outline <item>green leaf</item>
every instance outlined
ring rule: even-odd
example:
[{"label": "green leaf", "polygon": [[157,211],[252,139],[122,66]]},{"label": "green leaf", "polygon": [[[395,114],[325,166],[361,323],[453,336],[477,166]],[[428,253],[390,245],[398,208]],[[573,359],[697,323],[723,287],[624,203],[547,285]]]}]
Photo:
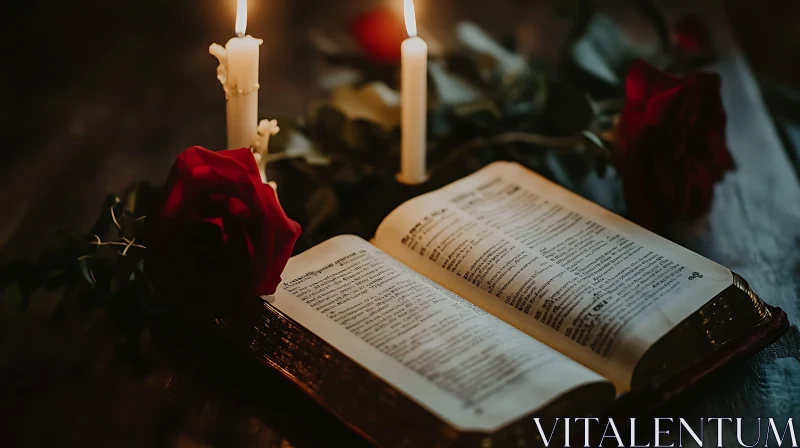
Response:
[{"label": "green leaf", "polygon": [[502,120],[502,113],[495,103],[487,98],[473,103],[461,105],[454,107],[453,111],[456,117],[471,126],[484,129],[492,127]]},{"label": "green leaf", "polygon": [[349,120],[363,119],[384,128],[387,132],[400,125],[400,97],[398,92],[379,82],[374,82],[359,88],[347,86],[340,87],[334,90],[331,98],[326,104],[330,107],[337,109]]},{"label": "green leaf", "polygon": [[636,6],[643,15],[650,23],[658,36],[660,48],[665,51],[671,47],[672,43],[672,38],[671,29],[666,13],[657,0],[637,0],[635,3]]},{"label": "green leaf", "polygon": [[356,150],[366,150],[366,142],[362,135],[362,134],[357,122],[353,120],[347,120],[344,124],[341,130],[341,135],[342,141],[346,144],[348,148]]},{"label": "green leaf", "polygon": [[[324,102],[317,104],[312,111],[312,118],[310,126],[313,132],[315,145],[321,155],[328,157],[327,165],[336,158],[332,155],[340,155],[347,159],[355,157],[362,163],[370,163],[386,152],[385,148],[390,145],[395,131],[395,126],[389,127],[387,123],[381,123],[377,115],[367,118],[366,110],[377,111],[368,107],[366,103],[359,105],[345,102],[341,103]],[[395,118],[399,124],[399,115]],[[374,103],[375,108],[381,107]],[[344,103],[349,105],[341,107]]]},{"label": "green leaf", "polygon": [[114,227],[112,217],[109,210],[121,203],[121,198],[116,195],[108,195],[102,205],[100,215],[91,229],[91,233],[100,237],[102,240],[109,232]]},{"label": "green leaf", "polygon": [[83,258],[77,261],[81,272],[85,281],[94,289],[96,286],[97,282],[90,268],[89,263],[89,258]]},{"label": "green leaf", "polygon": [[335,145],[335,141],[338,136],[340,131],[348,119],[342,112],[324,103],[317,103],[312,108],[312,125],[314,129],[315,138],[324,145],[320,148],[325,152],[331,152],[331,147]]},{"label": "green leaf", "polygon": [[660,53],[660,44],[642,45],[630,40],[609,15],[596,14],[590,22],[584,35],[574,42],[570,51],[573,62],[578,68],[598,79],[612,86],[621,86],[628,65],[635,59],[641,58],[657,65],[661,64],[663,57]]},{"label": "green leaf", "polygon": [[445,68],[448,73],[455,77],[462,79],[466,82],[482,91],[489,89],[491,85],[481,72],[481,67],[475,59],[463,54],[450,54],[445,59]]},{"label": "green leaf", "polygon": [[110,290],[113,294],[129,287],[131,279],[135,271],[141,260],[140,252],[136,251],[129,251],[126,256],[121,256],[117,257],[117,263],[113,266],[114,270],[110,284]]},{"label": "green leaf", "polygon": [[146,182],[135,184],[127,193],[123,202],[125,211],[133,217],[136,218],[147,215],[153,202],[156,190],[152,185]]},{"label": "green leaf", "polygon": [[462,22],[457,27],[457,35],[460,42],[470,51],[487,63],[482,71],[485,76],[497,75],[504,80],[512,79],[525,73],[528,69],[527,62],[519,55],[510,51],[493,39],[483,30],[478,26],[471,22]]},{"label": "green leaf", "polygon": [[531,70],[520,76],[510,82],[502,83],[499,88],[499,94],[502,99],[504,116],[505,119],[514,118],[525,118],[528,120],[538,120],[545,106],[548,96],[548,82],[546,77],[542,73],[536,72]]},{"label": "green leaf", "polygon": [[114,246],[102,246],[96,251],[88,261],[88,266],[91,274],[95,281],[96,292],[101,302],[105,299],[111,291],[114,278],[119,267],[126,257],[120,255],[121,248]]},{"label": "green leaf", "polygon": [[278,120],[281,125],[281,132],[271,137],[269,143],[269,149],[267,157],[268,164],[287,159],[303,158],[309,165],[329,165],[331,162],[331,158],[327,156],[305,135],[298,128],[291,118],[283,121]]},{"label": "green leaf", "polygon": [[313,232],[319,225],[337,214],[339,209],[339,202],[336,194],[333,189],[327,186],[322,186],[313,192],[309,197],[306,202],[305,210],[306,214],[309,218],[305,224],[304,231]]},{"label": "green leaf", "polygon": [[139,193],[139,188],[135,187],[129,191],[125,198],[123,202],[123,207],[126,212],[133,212],[136,208],[136,204],[138,199]]},{"label": "green leaf", "polygon": [[429,74],[431,81],[431,88],[435,95],[438,105],[446,107],[451,106],[472,103],[481,98],[482,92],[477,88],[464,79],[452,73],[448,72],[440,61],[432,60],[429,64]]}]

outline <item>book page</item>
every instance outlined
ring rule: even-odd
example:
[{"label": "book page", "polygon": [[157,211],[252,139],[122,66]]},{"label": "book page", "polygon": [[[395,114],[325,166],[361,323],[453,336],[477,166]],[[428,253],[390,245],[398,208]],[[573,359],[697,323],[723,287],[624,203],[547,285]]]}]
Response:
[{"label": "book page", "polygon": [[[283,274],[282,286],[268,301],[331,345],[455,427],[464,430],[492,431],[541,407],[565,392],[581,385],[600,382],[607,383],[605,379],[401,264],[367,242],[355,236],[338,236],[291,259]],[[613,391],[609,384],[609,405],[613,400]]]},{"label": "book page", "polygon": [[514,163],[498,162],[439,190],[410,200],[391,213],[377,229],[375,245],[407,265],[523,331],[612,380],[620,393],[629,390],[635,364],[653,343],[732,283],[732,275],[727,269],[646,230]]}]

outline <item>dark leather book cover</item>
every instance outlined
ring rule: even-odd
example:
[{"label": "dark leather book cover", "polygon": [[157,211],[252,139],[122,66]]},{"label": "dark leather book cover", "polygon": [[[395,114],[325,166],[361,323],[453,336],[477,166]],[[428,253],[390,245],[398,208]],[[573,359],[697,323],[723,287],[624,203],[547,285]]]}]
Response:
[{"label": "dark leather book cover", "polygon": [[717,371],[733,362],[751,357],[778,339],[787,331],[789,324],[787,315],[782,309],[764,304],[771,314],[771,318],[767,323],[760,326],[739,337],[727,342],[709,356],[680,373],[653,390],[646,392],[630,394],[620,397],[611,413],[613,417],[620,416],[626,416],[647,415],[661,408],[683,394],[700,385]]},{"label": "dark leather book cover", "polygon": [[[696,341],[697,349],[685,351],[698,360],[654,387],[632,392],[622,396],[611,406],[599,410],[590,398],[567,393],[545,407],[491,434],[460,432],[310,331],[267,303],[255,310],[249,321],[221,319],[217,321],[217,327],[236,349],[248,358],[278,372],[349,427],[377,446],[390,447],[471,447],[486,446],[499,447],[540,446],[542,442],[531,418],[579,417],[588,416],[608,418],[646,417],[692,389],[732,362],[750,357],[780,337],[788,328],[788,319],[784,310],[764,304],[741,277],[734,275],[735,280],[733,285],[676,328],[685,337],[694,338],[698,332],[716,324],[718,328],[731,315],[741,314],[744,306],[751,305],[750,314],[763,317],[757,326],[745,327],[746,317],[740,325],[738,336],[720,341]],[[675,347],[666,346],[675,358]],[[664,355],[654,350],[655,360]]]}]

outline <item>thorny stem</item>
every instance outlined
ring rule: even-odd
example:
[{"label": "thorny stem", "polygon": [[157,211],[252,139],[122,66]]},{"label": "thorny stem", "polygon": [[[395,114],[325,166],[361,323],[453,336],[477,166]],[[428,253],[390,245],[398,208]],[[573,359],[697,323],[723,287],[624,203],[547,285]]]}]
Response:
[{"label": "thorny stem", "polygon": [[[110,246],[121,247],[125,248],[119,253],[123,256],[127,256],[128,250],[132,247],[146,250],[145,246],[135,243],[135,238],[130,240],[123,236],[120,240],[109,242],[103,242],[98,235],[92,234],[96,241],[90,242],[89,244],[100,247],[103,246]],[[90,256],[83,256],[78,259],[88,258]]]},{"label": "thorny stem", "polygon": [[[133,246],[135,241],[135,238],[134,238],[128,242],[128,244],[122,252],[121,255],[126,257],[128,249]],[[128,240],[126,239],[125,239],[126,241]],[[142,247],[141,245],[140,247]]]},{"label": "thorny stem", "polygon": [[[124,247],[124,249],[119,253],[123,256],[127,256],[128,251],[132,247],[146,250],[145,246],[135,243],[136,238],[130,239],[122,235],[119,240],[108,242],[103,242],[99,236],[95,234],[90,235],[96,240],[88,244],[99,247],[104,246]],[[110,207],[110,213],[115,226],[120,233],[122,232],[122,227],[116,217],[115,212],[113,207]],[[139,222],[145,220],[147,216],[142,216],[135,219],[134,222]],[[85,255],[78,258],[78,260],[90,258],[90,255]]]},{"label": "thorny stem", "polygon": [[117,220],[116,215],[115,217],[114,206],[110,207],[111,216],[114,224],[119,232],[120,230],[121,232],[121,226]]},{"label": "thorny stem", "polygon": [[125,248],[129,247],[133,247],[142,249],[146,249],[146,247],[142,245],[136,244],[132,242],[115,241],[113,242],[91,242],[90,244],[100,247],[101,246],[112,246],[125,247]]}]

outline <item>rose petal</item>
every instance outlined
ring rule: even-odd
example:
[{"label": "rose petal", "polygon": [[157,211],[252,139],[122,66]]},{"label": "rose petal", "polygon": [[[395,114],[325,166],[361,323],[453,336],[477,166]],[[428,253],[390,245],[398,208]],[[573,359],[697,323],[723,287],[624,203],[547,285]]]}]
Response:
[{"label": "rose petal", "polygon": [[[240,179],[251,175],[252,167],[242,161],[247,159],[238,154],[232,156],[227,153],[243,150],[224,151],[216,152],[199,147],[194,147],[186,150],[179,155],[173,168],[181,180],[192,182],[196,174],[201,175],[207,174],[204,170],[194,171],[201,167],[211,171],[217,176],[222,177],[227,181],[235,183]],[[204,187],[206,184],[202,182],[192,184],[193,186]]]},{"label": "rose petal", "polygon": [[169,190],[166,200],[161,208],[161,215],[164,217],[171,217],[177,214],[182,203],[185,197],[185,192],[182,183],[177,182],[173,184],[173,188]]},{"label": "rose petal", "polygon": [[260,173],[254,156],[252,152],[249,148],[242,148],[240,149],[235,149],[223,151],[219,153],[228,156],[238,161],[247,168],[249,175],[260,178]]},{"label": "rose petal", "polygon": [[225,225],[223,219],[220,217],[213,218],[206,218],[201,221],[209,224],[215,228],[219,231],[219,239],[224,243],[228,241],[228,237],[225,231]]},{"label": "rose petal", "polygon": [[674,88],[681,83],[680,79],[659,70],[655,67],[641,59],[637,59],[631,63],[626,76],[625,88],[626,90],[626,104],[643,107],[652,95]]},{"label": "rose petal", "polygon": [[251,215],[249,206],[240,199],[235,197],[228,198],[228,213],[232,216],[240,218],[246,218]]},{"label": "rose petal", "polygon": [[271,262],[281,266],[281,269],[268,268],[260,285],[259,293],[263,295],[273,295],[281,279],[280,275],[292,252],[294,245],[302,232],[300,226],[286,215],[279,203],[273,189],[267,185],[262,184],[264,188],[260,189],[260,197],[264,205],[263,209],[268,219],[275,224],[271,227],[272,232],[266,236],[271,240],[270,244],[272,248]]}]

